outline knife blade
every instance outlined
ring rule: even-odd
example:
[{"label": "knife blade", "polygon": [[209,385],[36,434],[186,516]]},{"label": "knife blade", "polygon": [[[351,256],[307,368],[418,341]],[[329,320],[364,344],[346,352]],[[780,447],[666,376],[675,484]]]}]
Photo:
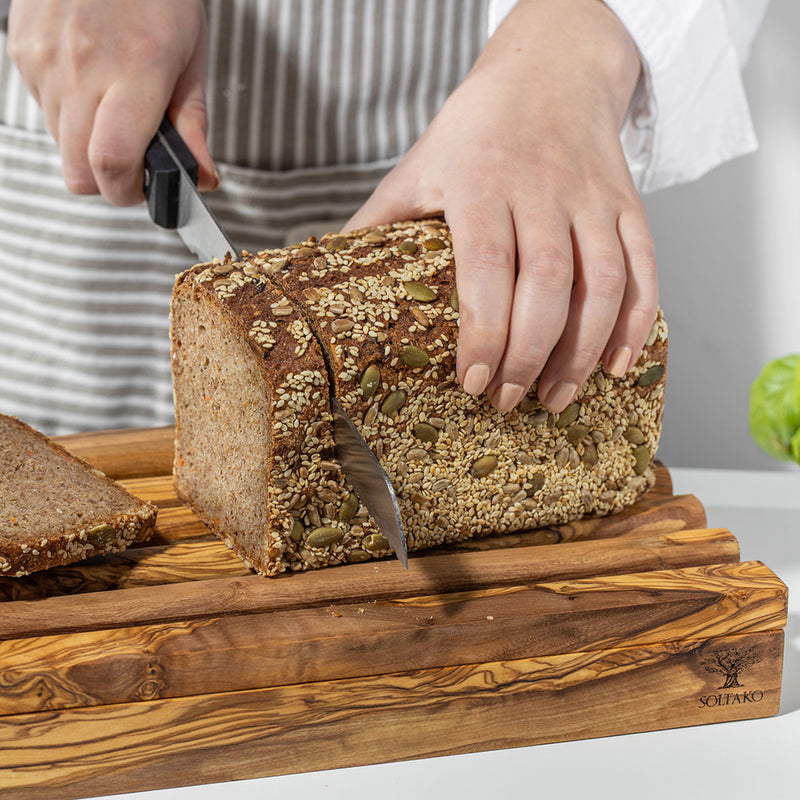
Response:
[{"label": "knife blade", "polygon": [[347,478],[359,498],[364,500],[366,506],[403,566],[408,570],[408,557],[407,544],[398,503],[390,479],[335,396],[331,393],[331,404],[334,426],[335,456],[340,463]]},{"label": "knife blade", "polygon": [[[176,230],[191,252],[205,263],[224,256],[228,253],[236,259],[238,253],[197,190],[198,163],[166,115],[145,154],[145,180],[144,189],[151,218],[159,226]],[[341,465],[345,476],[378,525],[404,567],[408,569],[407,545],[397,498],[388,476],[331,390],[331,405],[333,414],[335,454]]]},{"label": "knife blade", "polygon": [[198,165],[190,151],[166,115],[145,153],[145,194],[151,218],[159,226],[170,229],[175,229],[190,251],[202,261],[209,262],[217,258],[223,259],[227,252],[235,259],[239,254],[196,188],[198,177]]}]

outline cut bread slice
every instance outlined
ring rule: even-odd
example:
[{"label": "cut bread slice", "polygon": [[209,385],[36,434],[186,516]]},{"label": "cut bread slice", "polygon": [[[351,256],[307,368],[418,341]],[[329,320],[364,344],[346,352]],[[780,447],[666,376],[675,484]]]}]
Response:
[{"label": "cut bread slice", "polygon": [[125,549],[134,543],[146,540],[154,529],[157,511],[155,506],[137,498],[107,476],[24,423],[12,417],[0,415],[0,576],[21,577],[33,572],[78,561],[91,556]]}]

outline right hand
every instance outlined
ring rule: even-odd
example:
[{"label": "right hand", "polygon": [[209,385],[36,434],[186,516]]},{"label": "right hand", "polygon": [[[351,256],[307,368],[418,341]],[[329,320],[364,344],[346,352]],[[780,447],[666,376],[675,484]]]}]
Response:
[{"label": "right hand", "polygon": [[8,49],[29,91],[43,109],[47,124],[61,151],[64,179],[68,189],[75,194],[101,194],[114,205],[130,205],[143,200],[144,153],[166,111],[199,164],[199,188],[213,189],[219,180],[206,144],[207,119],[204,88],[206,23],[202,0],[139,0],[133,3],[108,0],[19,0],[11,5],[8,23]]}]

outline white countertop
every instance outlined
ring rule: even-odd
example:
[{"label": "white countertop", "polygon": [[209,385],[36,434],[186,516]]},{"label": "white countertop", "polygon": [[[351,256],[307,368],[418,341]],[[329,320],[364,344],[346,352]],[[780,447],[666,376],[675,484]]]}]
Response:
[{"label": "white countertop", "polygon": [[485,800],[492,798],[538,797],[655,800],[679,798],[713,800],[795,800],[800,797],[800,472],[760,472],[671,468],[675,494],[695,494],[706,508],[709,527],[727,527],[739,540],[742,560],[761,560],[789,586],[789,618],[786,635],[782,701],[779,714],[771,718],[621,736],[380,765],[114,796],[115,800],[261,800],[274,797],[290,797],[294,800],[428,800]]}]

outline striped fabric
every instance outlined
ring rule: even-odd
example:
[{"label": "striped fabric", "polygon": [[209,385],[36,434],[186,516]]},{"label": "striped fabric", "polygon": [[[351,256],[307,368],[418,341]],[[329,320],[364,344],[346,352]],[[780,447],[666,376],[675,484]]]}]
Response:
[{"label": "striped fabric", "polygon": [[[256,250],[283,244],[287,235],[312,220],[338,222],[349,217],[419,135],[470,66],[486,39],[489,0],[206,0],[209,23],[208,72],[209,142],[220,171],[221,185],[207,200],[238,248]],[[169,363],[168,304],[175,273],[190,265],[191,258],[175,234],[155,228],[143,207],[115,209],[99,198],[70,196],[62,184],[59,154],[45,127],[43,115],[25,91],[0,37],[0,412],[18,416],[48,433],[170,423],[173,411]]]}]

